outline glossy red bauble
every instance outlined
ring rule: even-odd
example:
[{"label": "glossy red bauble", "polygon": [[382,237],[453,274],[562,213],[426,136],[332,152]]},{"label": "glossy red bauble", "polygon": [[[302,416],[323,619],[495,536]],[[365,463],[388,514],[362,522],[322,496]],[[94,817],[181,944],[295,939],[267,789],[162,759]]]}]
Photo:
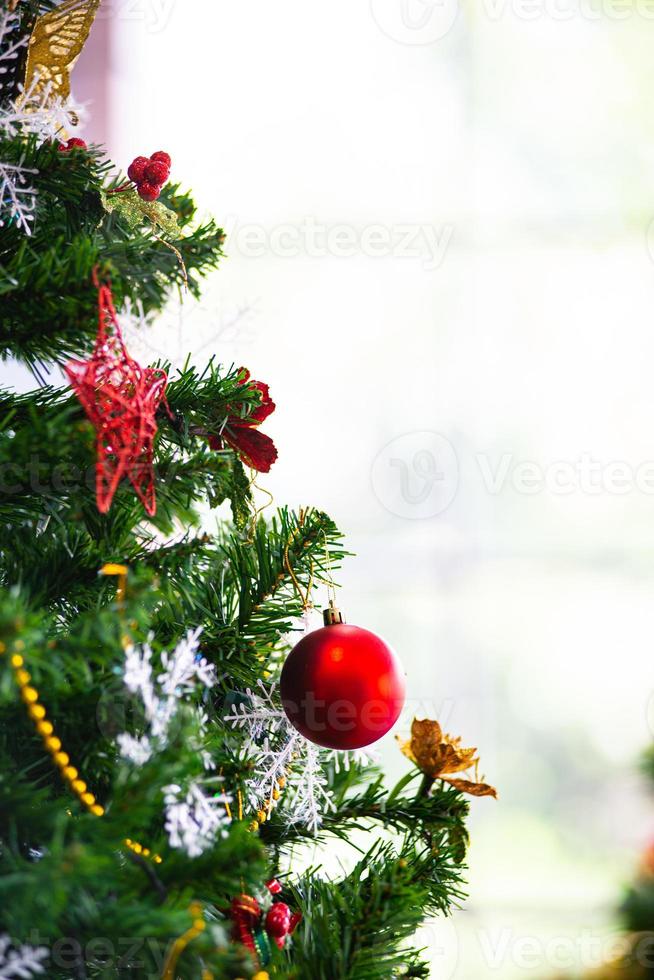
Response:
[{"label": "glossy red bauble", "polygon": [[310,633],[301,640],[290,653],[282,671],[280,686],[282,702],[289,721],[308,740],[323,747],[345,750],[361,748],[376,741],[390,730],[400,715],[405,699],[405,679],[399,659],[386,643],[370,631],[342,623],[336,623]]},{"label": "glossy red bauble", "polygon": [[272,905],[266,916],[265,925],[266,930],[271,937],[276,938],[282,938],[289,934],[291,922],[291,911],[288,905],[282,902],[278,902]]}]

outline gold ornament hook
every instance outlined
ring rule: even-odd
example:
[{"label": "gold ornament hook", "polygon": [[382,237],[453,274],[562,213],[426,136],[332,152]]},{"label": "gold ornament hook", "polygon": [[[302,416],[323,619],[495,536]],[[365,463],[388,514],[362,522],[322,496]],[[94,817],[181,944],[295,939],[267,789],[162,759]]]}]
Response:
[{"label": "gold ornament hook", "polygon": [[346,623],[345,616],[340,609],[337,608],[333,600],[330,600],[329,605],[323,612],[324,625],[327,626],[342,624]]}]

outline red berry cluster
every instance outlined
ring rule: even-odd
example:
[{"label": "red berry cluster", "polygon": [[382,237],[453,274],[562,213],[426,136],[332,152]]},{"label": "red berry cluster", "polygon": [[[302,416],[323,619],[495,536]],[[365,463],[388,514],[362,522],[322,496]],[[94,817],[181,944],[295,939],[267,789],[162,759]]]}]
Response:
[{"label": "red berry cluster", "polygon": [[68,139],[66,143],[60,143],[58,147],[59,152],[66,153],[74,149],[87,150],[88,148],[86,142],[79,138],[75,137]]},{"label": "red berry cluster", "polygon": [[162,188],[169,179],[171,167],[171,158],[169,154],[163,151],[158,151],[148,158],[140,156],[135,159],[128,169],[128,176],[131,181],[136,184],[138,193],[143,200],[154,201],[159,198]]}]

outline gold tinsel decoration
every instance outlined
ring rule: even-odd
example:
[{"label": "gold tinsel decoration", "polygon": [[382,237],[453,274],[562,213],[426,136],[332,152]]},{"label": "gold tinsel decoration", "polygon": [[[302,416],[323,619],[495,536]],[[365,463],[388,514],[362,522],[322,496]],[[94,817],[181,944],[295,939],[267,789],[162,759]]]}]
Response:
[{"label": "gold tinsel decoration", "polygon": [[101,0],[66,0],[61,5],[37,19],[29,42],[24,89],[32,95],[41,93],[47,86],[50,98],[59,97],[64,100],[70,96],[70,74],[87,40]]}]

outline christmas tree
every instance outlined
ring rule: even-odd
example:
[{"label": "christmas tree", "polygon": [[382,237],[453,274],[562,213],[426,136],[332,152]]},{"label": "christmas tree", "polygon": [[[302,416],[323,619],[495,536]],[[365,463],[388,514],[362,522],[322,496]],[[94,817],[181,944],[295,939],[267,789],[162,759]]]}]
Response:
[{"label": "christmas tree", "polygon": [[[619,923],[624,932],[617,957],[604,968],[596,972],[595,976],[600,980],[620,977],[624,980],[651,980],[654,975],[654,842],[645,851],[633,882],[627,887],[619,908]],[[642,771],[649,783],[654,786],[654,750],[650,749],[642,759]]]},{"label": "christmas tree", "polygon": [[[652,980],[654,976],[654,840],[643,854],[633,880],[625,889],[617,911],[617,929],[610,942],[612,956],[607,955],[603,964],[572,975],[557,976],[555,980]],[[641,769],[649,784],[654,787],[654,748],[650,748],[643,756]]]},{"label": "christmas tree", "polygon": [[[428,977],[429,967],[411,939],[425,917],[449,911],[462,900],[468,795],[495,795],[492,787],[464,774],[477,766],[476,751],[445,735],[435,721],[416,721],[402,750],[408,759],[406,775],[392,788],[364,749],[394,725],[402,706],[403,679],[393,652],[373,633],[344,625],[335,602],[334,577],[345,554],[340,533],[328,516],[313,508],[262,513],[255,503],[255,477],[271,468],[278,454],[264,424],[275,408],[267,387],[241,367],[141,365],[131,357],[121,334],[120,318],[129,300],[153,317],[174,292],[198,294],[202,278],[222,259],[224,234],[212,221],[199,222],[192,198],[171,177],[172,160],[165,150],[135,158],[122,176],[102,151],[74,135],[79,113],[70,97],[70,71],[90,31],[100,0],[0,0],[0,352],[32,369],[34,391],[0,390],[0,977],[239,977],[350,978]],[[316,862],[323,847],[353,840],[356,859],[332,878]],[[306,633],[316,590],[330,598],[324,629]]]}]

